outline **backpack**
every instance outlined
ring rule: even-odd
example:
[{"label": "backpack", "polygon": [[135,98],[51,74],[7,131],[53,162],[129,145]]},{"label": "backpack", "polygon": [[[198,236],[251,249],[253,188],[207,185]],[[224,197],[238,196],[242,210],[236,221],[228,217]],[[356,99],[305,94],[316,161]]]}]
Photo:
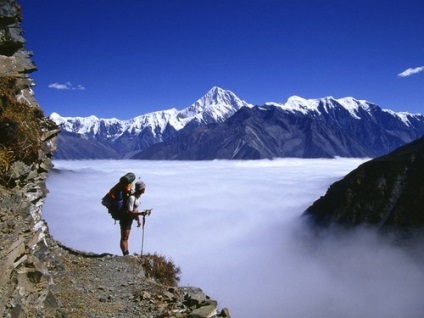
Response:
[{"label": "backpack", "polygon": [[119,181],[115,186],[111,188],[109,192],[102,198],[101,203],[104,206],[108,209],[108,212],[115,221],[120,220],[125,209],[127,200],[131,192],[132,183],[135,179],[135,175],[132,173],[128,173],[121,177]]}]

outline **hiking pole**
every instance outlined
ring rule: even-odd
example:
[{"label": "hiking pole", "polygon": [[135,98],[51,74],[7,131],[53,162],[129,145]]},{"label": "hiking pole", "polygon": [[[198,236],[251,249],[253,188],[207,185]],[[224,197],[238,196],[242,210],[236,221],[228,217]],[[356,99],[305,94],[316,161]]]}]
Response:
[{"label": "hiking pole", "polygon": [[144,240],[144,236],[145,220],[145,215],[143,215],[142,228],[142,239],[141,252],[140,256],[144,255],[143,254]]},{"label": "hiking pole", "polygon": [[141,252],[140,256],[142,256],[143,255],[144,239],[145,226],[146,220],[146,215],[150,215],[152,210],[153,209],[147,209],[140,213],[140,215],[143,215],[142,228],[142,239]]}]

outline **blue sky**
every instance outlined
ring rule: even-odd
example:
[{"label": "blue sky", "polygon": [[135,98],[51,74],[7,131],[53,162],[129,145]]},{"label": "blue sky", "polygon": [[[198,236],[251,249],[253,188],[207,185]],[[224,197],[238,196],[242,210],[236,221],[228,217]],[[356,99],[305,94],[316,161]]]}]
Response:
[{"label": "blue sky", "polygon": [[18,0],[22,8],[27,51],[33,51],[38,71],[30,75],[36,80],[35,97],[47,115],[55,111],[64,116],[85,116],[94,115],[105,118],[127,119],[153,111],[174,108],[181,109],[189,106],[215,85],[230,90],[248,103],[283,102],[293,95],[309,98],[333,97],[338,98],[349,96],[374,102],[383,108],[414,113],[423,113],[424,99],[424,2],[407,0],[299,0],[295,1],[271,0],[252,1],[248,0],[66,0]]}]

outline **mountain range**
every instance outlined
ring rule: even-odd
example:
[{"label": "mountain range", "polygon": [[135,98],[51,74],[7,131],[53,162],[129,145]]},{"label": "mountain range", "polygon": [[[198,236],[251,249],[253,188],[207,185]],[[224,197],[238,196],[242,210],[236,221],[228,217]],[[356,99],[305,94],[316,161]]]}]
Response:
[{"label": "mountain range", "polygon": [[329,158],[338,156],[347,157],[376,157],[387,153],[424,135],[424,116],[387,110],[369,102],[348,97],[340,99],[329,97],[317,99],[306,99],[296,96],[290,97],[285,104],[272,102],[255,106],[240,99],[233,92],[214,86],[209,92],[187,108],[180,110],[172,109],[144,114],[129,120],[109,119],[100,119],[95,116],[85,117],[63,117],[55,113],[49,116],[62,130],[58,142],[58,150],[53,157],[57,159],[120,159],[125,158],[167,160],[255,159],[285,157],[315,158],[322,157]]}]

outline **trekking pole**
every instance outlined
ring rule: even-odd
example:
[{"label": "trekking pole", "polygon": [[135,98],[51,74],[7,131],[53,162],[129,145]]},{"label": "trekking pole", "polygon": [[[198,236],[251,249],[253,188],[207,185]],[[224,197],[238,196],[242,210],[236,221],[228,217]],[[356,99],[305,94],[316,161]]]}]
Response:
[{"label": "trekking pole", "polygon": [[147,209],[142,212],[139,214],[143,215],[142,228],[142,239],[141,252],[140,256],[142,256],[143,255],[144,239],[145,226],[146,220],[146,215],[150,215],[152,210],[153,209]]},{"label": "trekking pole", "polygon": [[143,215],[142,228],[142,239],[141,252],[140,256],[143,256],[144,239],[144,235],[145,221],[145,215]]}]

